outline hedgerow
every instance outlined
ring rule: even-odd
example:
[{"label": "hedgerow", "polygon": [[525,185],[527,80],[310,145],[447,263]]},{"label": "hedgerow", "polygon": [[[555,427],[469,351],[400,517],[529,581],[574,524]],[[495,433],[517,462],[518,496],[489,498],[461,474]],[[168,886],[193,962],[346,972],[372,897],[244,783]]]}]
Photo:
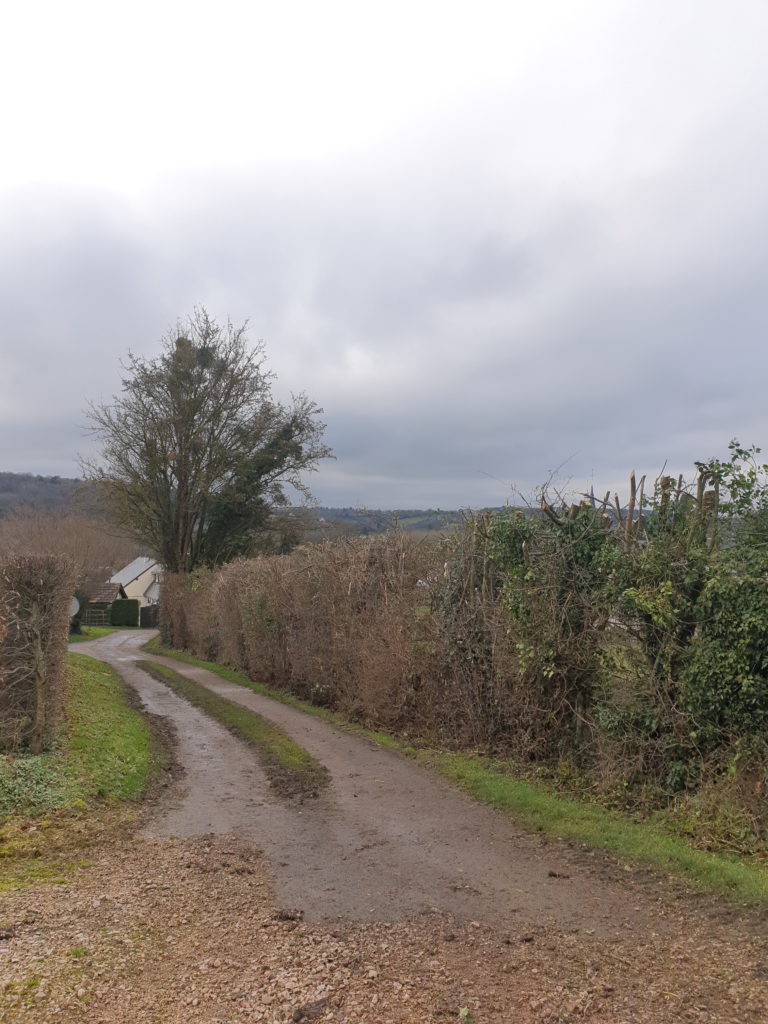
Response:
[{"label": "hedgerow", "polygon": [[63,661],[66,648],[69,620],[68,606],[75,587],[74,565],[68,559],[50,555],[16,555],[0,561],[0,750],[13,751],[27,749],[37,754],[51,745],[58,729],[63,687]]},{"label": "hedgerow", "polygon": [[240,560],[218,570],[165,578],[162,629],[169,644],[246,671],[251,677],[355,717],[369,726],[403,730],[444,746],[477,747],[511,756],[526,770],[544,771],[572,787],[584,787],[604,802],[646,808],[672,807],[686,829],[694,819],[712,843],[718,839],[710,823],[728,820],[740,846],[763,842],[767,818],[760,795],[768,784],[768,759],[764,739],[768,710],[768,468],[758,462],[759,450],[732,443],[728,459],[699,463],[692,483],[662,475],[648,491],[631,477],[629,498],[581,496],[574,502],[543,492],[538,508],[466,515],[461,526],[439,541],[423,541],[399,532],[300,548],[289,555]]}]

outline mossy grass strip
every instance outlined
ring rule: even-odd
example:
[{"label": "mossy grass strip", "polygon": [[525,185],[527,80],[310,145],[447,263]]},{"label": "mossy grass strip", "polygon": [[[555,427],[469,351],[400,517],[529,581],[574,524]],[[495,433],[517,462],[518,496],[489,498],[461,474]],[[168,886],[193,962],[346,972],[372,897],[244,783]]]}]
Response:
[{"label": "mossy grass strip", "polygon": [[75,855],[133,811],[127,806],[143,794],[150,780],[167,762],[166,754],[155,745],[148,720],[131,706],[124,682],[113,668],[84,655],[68,654],[64,712],[64,724],[54,749],[41,755],[5,756],[0,760],[0,889],[37,880],[62,880],[76,863]]},{"label": "mossy grass strip", "polygon": [[390,749],[409,751],[399,739],[389,734],[368,729],[358,723],[351,721],[341,713],[319,705],[312,704],[285,691],[276,689],[250,679],[244,672],[220,664],[199,659],[188,652],[163,646],[159,636],[155,636],[140,648],[145,652],[169,658],[207,670],[228,681],[312,716],[322,719]]},{"label": "mossy grass strip", "polygon": [[761,863],[736,856],[699,850],[685,840],[653,822],[640,823],[593,803],[572,799],[555,792],[543,784],[536,784],[511,774],[509,764],[478,755],[474,752],[444,752],[421,746],[411,737],[407,740],[365,729],[345,719],[338,713],[311,705],[294,697],[250,680],[242,672],[198,659],[187,653],[163,647],[155,637],[144,649],[208,669],[226,679],[313,715],[321,717],[391,749],[397,749],[449,779],[475,799],[494,807],[527,829],[579,843],[610,853],[628,866],[647,866],[666,875],[684,880],[700,890],[713,892],[744,903],[768,906],[768,870]]},{"label": "mossy grass strip", "polygon": [[166,685],[176,693],[215,719],[255,749],[273,788],[282,797],[302,797],[315,796],[330,781],[327,770],[281,729],[254,712],[217,694],[166,666],[152,661],[140,661],[137,666]]},{"label": "mossy grass strip", "polygon": [[153,765],[151,733],[147,719],[130,705],[127,688],[117,672],[106,664],[84,655],[70,654],[69,658],[74,667],[78,682],[67,703],[65,747],[68,761],[82,788],[82,798],[100,797],[110,800],[131,800],[140,797],[146,788]]},{"label": "mossy grass strip", "polygon": [[97,798],[109,800],[129,800],[139,797],[146,786],[152,759],[150,729],[146,719],[129,705],[124,683],[115,670],[101,662],[83,655],[69,654],[67,658],[67,677],[64,712],[64,726],[53,750],[40,755],[5,756],[0,763],[0,819],[12,814],[39,815],[67,805]]}]

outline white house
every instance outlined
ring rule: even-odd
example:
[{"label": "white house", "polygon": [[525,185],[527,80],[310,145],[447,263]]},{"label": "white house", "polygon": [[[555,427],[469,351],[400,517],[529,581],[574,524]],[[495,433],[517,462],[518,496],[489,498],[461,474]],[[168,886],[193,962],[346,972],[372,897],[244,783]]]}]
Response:
[{"label": "white house", "polygon": [[138,599],[140,608],[158,603],[160,594],[160,586],[163,570],[162,566],[155,560],[146,556],[140,556],[111,577],[109,582],[121,585],[128,599]]}]

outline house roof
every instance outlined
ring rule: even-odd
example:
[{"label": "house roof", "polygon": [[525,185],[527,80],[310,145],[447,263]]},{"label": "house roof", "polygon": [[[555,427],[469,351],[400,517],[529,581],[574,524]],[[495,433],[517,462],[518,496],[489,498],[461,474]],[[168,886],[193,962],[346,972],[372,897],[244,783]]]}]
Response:
[{"label": "house roof", "polygon": [[134,560],[125,567],[110,577],[109,583],[117,583],[126,586],[135,580],[145,572],[158,564],[155,559],[145,556],[140,556]]},{"label": "house roof", "polygon": [[111,582],[107,582],[94,587],[88,599],[89,603],[106,603],[110,604],[120,597],[125,597],[125,593],[121,584]]}]

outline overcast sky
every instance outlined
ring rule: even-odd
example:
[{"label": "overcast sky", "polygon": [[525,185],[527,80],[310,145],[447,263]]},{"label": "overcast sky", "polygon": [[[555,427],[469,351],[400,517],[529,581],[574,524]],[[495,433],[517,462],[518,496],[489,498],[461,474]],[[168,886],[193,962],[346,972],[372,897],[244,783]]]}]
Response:
[{"label": "overcast sky", "polygon": [[3,14],[0,53],[3,158],[0,162],[0,470],[77,476],[77,455],[90,453],[82,409],[119,389],[121,359],[129,349],[151,357],[176,319],[201,304],[219,318],[250,319],[253,339],[264,338],[280,395],[303,390],[322,406],[337,459],[317,472],[311,486],[322,505],[449,508],[503,503],[531,490],[554,470],[574,488],[620,486],[630,470],[687,469],[694,459],[724,454],[730,437],[768,447],[768,118],[768,4],[763,0],[555,0],[488,2],[290,2],[28,2]]}]

